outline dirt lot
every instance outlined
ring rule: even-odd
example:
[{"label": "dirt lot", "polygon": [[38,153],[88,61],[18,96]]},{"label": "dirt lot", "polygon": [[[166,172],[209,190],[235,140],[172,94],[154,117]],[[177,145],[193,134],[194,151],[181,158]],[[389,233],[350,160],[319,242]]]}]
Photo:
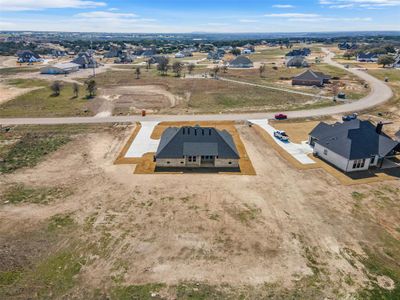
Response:
[{"label": "dirt lot", "polygon": [[[132,130],[132,127],[120,126],[71,135],[72,141],[50,154],[35,167],[1,175],[0,188],[2,199],[0,206],[0,292],[1,298],[58,298],[97,299],[108,296],[114,299],[238,299],[284,298],[320,299],[353,297],[394,299],[399,295],[400,273],[400,207],[398,201],[400,193],[400,182],[396,181],[351,187],[343,186],[333,177],[322,170],[298,170],[292,167],[261,139],[253,127],[239,126],[238,130],[258,176],[238,176],[215,174],[177,175],[139,175],[132,174],[132,166],[114,165],[114,161]],[[20,192],[10,189],[17,184],[25,184],[24,195],[46,195],[25,197],[19,202]],[[49,189],[55,187],[59,189],[50,193]]]}]

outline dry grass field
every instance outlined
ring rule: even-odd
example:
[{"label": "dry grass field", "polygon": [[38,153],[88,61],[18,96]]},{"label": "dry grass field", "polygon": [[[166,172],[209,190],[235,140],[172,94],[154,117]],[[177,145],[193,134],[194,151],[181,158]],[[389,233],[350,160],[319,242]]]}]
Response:
[{"label": "dry grass field", "polygon": [[[399,204],[400,186],[399,180],[351,186],[344,185],[322,169],[299,170],[278,154],[253,128],[237,124],[237,130],[256,171],[256,176],[214,174],[146,175],[133,174],[130,165],[115,165],[114,161],[132,133],[133,125],[92,126],[34,126],[14,127],[0,135],[0,156],[7,159],[0,161],[0,298],[81,299],[298,299],[350,298],[367,299],[398,299],[400,291],[400,208]],[[19,157],[18,161],[10,160],[10,156]]]}]

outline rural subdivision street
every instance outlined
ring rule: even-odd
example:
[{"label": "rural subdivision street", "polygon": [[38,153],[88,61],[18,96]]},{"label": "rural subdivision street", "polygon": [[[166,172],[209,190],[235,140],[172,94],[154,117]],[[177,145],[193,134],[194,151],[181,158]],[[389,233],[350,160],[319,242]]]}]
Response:
[{"label": "rural subdivision street", "polygon": [[[119,123],[128,122],[153,121],[236,121],[255,119],[270,119],[274,117],[274,113],[259,112],[261,113],[214,114],[170,115],[149,115],[145,117],[139,116],[118,116],[96,117],[71,117],[49,118],[6,118],[0,119],[0,125],[40,125],[63,124]],[[324,62],[352,73],[368,83],[372,91],[366,96],[359,100],[344,104],[321,108],[284,112],[290,118],[301,118],[340,114],[359,111],[379,105],[389,100],[394,95],[389,86],[382,81],[357,68],[351,68],[347,69],[342,65],[332,60],[335,54],[324,48],[321,49],[325,52]]]}]

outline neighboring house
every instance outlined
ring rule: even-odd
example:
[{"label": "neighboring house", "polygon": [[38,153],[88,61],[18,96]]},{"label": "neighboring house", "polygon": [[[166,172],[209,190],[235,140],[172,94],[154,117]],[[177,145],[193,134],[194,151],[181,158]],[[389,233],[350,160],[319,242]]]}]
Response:
[{"label": "neighboring house", "polygon": [[304,48],[302,49],[295,49],[286,54],[286,57],[301,56],[307,56],[311,54],[311,50],[308,48]]},{"label": "neighboring house", "polygon": [[366,53],[362,52],[358,54],[356,59],[360,62],[377,62],[379,57],[379,55],[375,53]]},{"label": "neighboring house", "polygon": [[236,68],[249,68],[253,67],[253,63],[248,57],[244,56],[238,56],[233,60],[229,62],[229,67]]},{"label": "neighboring house", "polygon": [[78,71],[80,67],[80,65],[75,63],[59,63],[41,68],[40,73],[43,74],[49,74],[54,75],[63,74],[67,74]]},{"label": "neighboring house", "polygon": [[152,64],[158,64],[162,61],[166,60],[167,58],[166,56],[162,55],[156,55],[152,56],[149,60],[151,65]]},{"label": "neighboring house", "polygon": [[71,62],[80,65],[80,68],[84,68],[82,69],[89,68],[97,68],[99,65],[95,59],[87,52],[82,52],[77,55],[77,57]]},{"label": "neighboring house", "polygon": [[207,59],[212,60],[221,60],[224,56],[225,52],[219,51],[212,51],[208,53],[207,58]]},{"label": "neighboring house", "polygon": [[252,50],[250,49],[243,49],[241,52],[242,56],[243,54],[246,55],[253,53],[252,52]]},{"label": "neighboring house", "polygon": [[179,52],[175,54],[175,58],[185,58],[185,54],[181,52]]},{"label": "neighboring house", "polygon": [[156,55],[157,53],[156,49],[146,49],[148,50],[144,50],[141,54],[142,57],[151,57]]},{"label": "neighboring house", "polygon": [[120,48],[116,47],[112,47],[112,49],[108,52],[104,54],[104,58],[113,58],[118,57],[122,54],[122,50]]},{"label": "neighboring house", "polygon": [[399,54],[395,57],[395,61],[392,65],[393,68],[400,68],[400,54]]},{"label": "neighboring house", "polygon": [[376,126],[369,121],[364,121],[357,119],[340,123],[338,122],[332,125],[321,122],[309,133],[309,143],[313,148],[313,154],[325,160],[344,172],[349,172],[367,170],[372,166],[381,167],[385,158],[390,157],[400,150],[399,142],[393,140],[382,132],[383,125],[381,122]]},{"label": "neighboring house", "polygon": [[321,72],[316,72],[312,70],[306,70],[306,71],[292,78],[292,85],[313,86],[317,86],[322,87],[325,83],[329,83],[331,77]]},{"label": "neighboring house", "polygon": [[62,57],[67,55],[66,51],[62,50],[55,49],[51,50],[51,55],[54,57]]},{"label": "neighboring house", "polygon": [[343,42],[338,44],[338,48],[341,50],[354,50],[358,48],[358,45],[354,43]]},{"label": "neighboring house", "polygon": [[36,53],[30,50],[18,50],[16,54],[18,57],[17,61],[20,63],[29,63],[38,62],[42,61],[41,57]]},{"label": "neighboring house", "polygon": [[295,68],[309,67],[309,65],[304,56],[293,56],[291,57],[287,57],[286,60],[285,65],[286,63],[286,67],[297,67]]},{"label": "neighboring house", "polygon": [[232,136],[225,130],[221,131],[211,127],[204,127],[197,126],[193,127],[183,127],[179,128],[173,127],[167,128],[162,135],[155,157],[156,166],[161,167],[198,168],[202,167],[209,168],[239,168],[239,161],[240,157]]},{"label": "neighboring house", "polygon": [[119,64],[123,64],[132,63],[135,59],[136,58],[133,54],[132,56],[128,51],[124,50],[119,55],[114,61],[114,63]]}]

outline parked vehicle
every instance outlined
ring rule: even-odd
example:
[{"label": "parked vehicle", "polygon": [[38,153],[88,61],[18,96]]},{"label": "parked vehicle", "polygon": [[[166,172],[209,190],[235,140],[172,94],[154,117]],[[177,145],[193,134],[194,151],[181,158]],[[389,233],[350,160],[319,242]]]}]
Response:
[{"label": "parked vehicle", "polygon": [[345,121],[350,121],[356,119],[357,119],[358,115],[357,113],[354,113],[350,115],[346,115],[342,117],[342,120]]},{"label": "parked vehicle", "polygon": [[276,120],[282,120],[287,119],[287,115],[286,115],[282,113],[278,113],[280,114],[276,114],[275,117]]},{"label": "parked vehicle", "polygon": [[342,99],[346,99],[346,94],[343,92],[339,92],[337,96],[337,98]]},{"label": "parked vehicle", "polygon": [[277,130],[278,131],[274,131],[274,137],[275,137],[281,140],[282,141],[288,141],[289,139],[289,138],[285,131]]}]

